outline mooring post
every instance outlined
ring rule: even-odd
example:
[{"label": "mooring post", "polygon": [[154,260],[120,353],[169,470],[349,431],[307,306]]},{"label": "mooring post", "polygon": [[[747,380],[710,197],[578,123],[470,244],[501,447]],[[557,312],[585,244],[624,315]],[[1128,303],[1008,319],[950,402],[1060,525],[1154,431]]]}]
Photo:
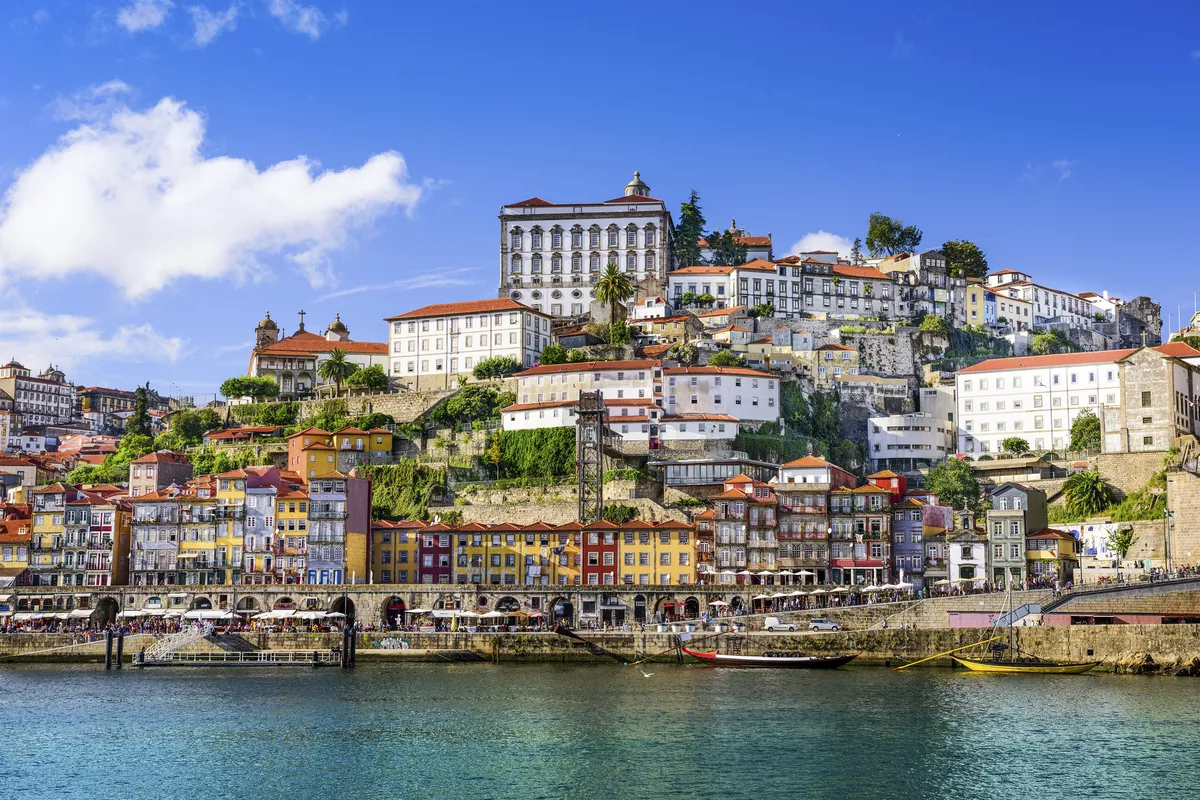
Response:
[{"label": "mooring post", "polygon": [[117,670],[122,670],[123,654],[123,648],[125,635],[123,630],[119,630],[117,634],[116,665]]},{"label": "mooring post", "polygon": [[106,629],[104,633],[105,643],[105,670],[112,670],[113,645],[113,637],[111,629]]}]

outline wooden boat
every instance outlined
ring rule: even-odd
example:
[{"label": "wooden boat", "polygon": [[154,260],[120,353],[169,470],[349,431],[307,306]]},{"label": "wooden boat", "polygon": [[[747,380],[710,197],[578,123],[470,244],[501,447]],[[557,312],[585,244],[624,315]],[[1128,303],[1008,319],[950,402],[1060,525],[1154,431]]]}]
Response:
[{"label": "wooden boat", "polygon": [[1100,662],[1058,663],[1029,660],[1000,661],[975,659],[952,656],[953,660],[971,671],[997,673],[1063,674],[1079,674],[1087,672],[1099,666]]},{"label": "wooden boat", "polygon": [[800,656],[783,653],[769,652],[759,656],[726,654],[715,651],[696,651],[683,647],[682,652],[714,666],[729,667],[750,667],[812,669],[832,669],[840,667],[855,658],[857,654],[837,656]]}]

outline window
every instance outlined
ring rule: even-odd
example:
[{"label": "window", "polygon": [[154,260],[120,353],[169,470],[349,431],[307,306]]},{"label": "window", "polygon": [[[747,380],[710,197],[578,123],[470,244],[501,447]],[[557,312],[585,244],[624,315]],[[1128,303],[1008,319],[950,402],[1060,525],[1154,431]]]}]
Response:
[{"label": "window", "polygon": [[1143,444],[1147,446],[1152,446],[1154,442],[1154,438],[1151,434],[1151,436],[1143,436]]},{"label": "window", "polygon": [[1152,407],[1152,393],[1149,391],[1142,391],[1141,394],[1141,407]]}]

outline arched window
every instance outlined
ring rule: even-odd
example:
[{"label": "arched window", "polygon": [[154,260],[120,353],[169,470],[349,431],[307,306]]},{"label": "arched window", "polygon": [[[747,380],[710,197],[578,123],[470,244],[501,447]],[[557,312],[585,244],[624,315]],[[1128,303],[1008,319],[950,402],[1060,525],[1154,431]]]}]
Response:
[{"label": "arched window", "polygon": [[531,231],[531,247],[536,250],[542,248],[542,230],[538,227],[535,226]]},{"label": "arched window", "polygon": [[522,248],[522,229],[518,227],[511,230],[511,248],[514,250],[518,250]]},{"label": "arched window", "polygon": [[644,242],[645,246],[650,247],[655,245],[656,227],[653,223],[648,223],[644,229]]},{"label": "arched window", "polygon": [[626,247],[637,247],[637,227],[631,223],[626,229]]},{"label": "arched window", "polygon": [[[593,273],[597,273],[600,271],[601,261],[601,255],[597,252],[590,253],[589,262],[589,271]],[[595,237],[599,238],[599,233],[597,232]]]},{"label": "arched window", "polygon": [[614,224],[609,226],[608,231],[608,245],[610,248],[619,246],[619,228]]},{"label": "arched window", "polygon": [[653,251],[647,251],[644,258],[645,268],[648,272],[654,270],[655,266],[655,255]]},{"label": "arched window", "polygon": [[582,226],[577,224],[571,228],[571,245],[573,249],[578,249],[583,247],[583,230]]},{"label": "arched window", "polygon": [[571,271],[574,273],[580,273],[582,270],[582,254],[577,252],[572,254],[571,263]]},{"label": "arched window", "polygon": [[558,249],[562,247],[562,231],[561,227],[556,225],[551,231],[551,245],[552,249]]},{"label": "arched window", "polygon": [[522,272],[522,267],[523,263],[522,256],[518,254],[514,254],[511,259],[511,272],[514,274],[518,274]]},{"label": "arched window", "polygon": [[553,253],[551,261],[551,271],[554,273],[561,273],[562,269],[562,257],[560,253]]},{"label": "arched window", "polygon": [[628,272],[632,272],[636,271],[637,265],[637,254],[633,251],[629,251],[626,256],[626,269]]},{"label": "arched window", "polygon": [[597,225],[592,225],[589,229],[589,247],[598,248],[601,244],[601,228]]},{"label": "arched window", "polygon": [[607,260],[605,267],[609,264],[619,267],[620,263],[620,257],[618,252],[614,250],[609,252]]},{"label": "arched window", "polygon": [[542,269],[542,258],[540,254],[534,254],[531,259],[532,269],[531,268],[532,273],[537,274],[541,273]]}]

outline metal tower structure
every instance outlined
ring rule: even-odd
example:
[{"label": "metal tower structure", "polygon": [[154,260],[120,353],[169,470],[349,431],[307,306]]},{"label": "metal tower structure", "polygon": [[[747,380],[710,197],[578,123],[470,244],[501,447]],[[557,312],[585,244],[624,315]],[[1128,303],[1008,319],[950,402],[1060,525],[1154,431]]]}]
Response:
[{"label": "metal tower structure", "polygon": [[605,407],[601,393],[596,392],[581,392],[576,410],[577,420],[577,443],[578,519],[582,525],[602,519],[603,499],[603,460],[608,430],[605,420]]}]

